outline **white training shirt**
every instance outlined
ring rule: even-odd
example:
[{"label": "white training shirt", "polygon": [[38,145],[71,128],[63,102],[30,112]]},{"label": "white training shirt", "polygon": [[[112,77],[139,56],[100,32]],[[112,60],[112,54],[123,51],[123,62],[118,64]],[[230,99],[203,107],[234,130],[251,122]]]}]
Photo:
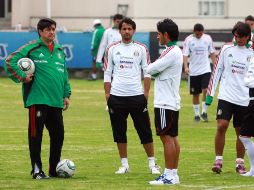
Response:
[{"label": "white training shirt", "polygon": [[232,42],[223,46],[218,57],[216,64],[214,65],[214,69],[208,86],[207,95],[214,96],[218,82],[220,81],[220,85],[219,90],[218,99],[224,100],[237,105],[244,106],[248,106],[249,100],[249,89],[245,86],[244,81],[244,76],[245,76],[250,59],[254,54],[252,50],[244,46],[244,47],[235,46]]},{"label": "white training shirt", "polygon": [[189,56],[189,74],[190,76],[194,76],[201,75],[205,73],[211,72],[211,70],[209,56],[211,53],[215,53],[215,50],[211,36],[207,34],[203,34],[199,39],[195,37],[196,36],[192,34],[187,37],[186,38],[183,45],[183,55],[185,56]]},{"label": "white training shirt", "polygon": [[103,61],[103,56],[107,46],[113,43],[114,42],[116,42],[121,40],[121,36],[118,29],[116,28],[109,28],[107,29],[106,29],[101,40],[97,55],[96,62],[100,62],[101,64]]},{"label": "white training shirt", "polygon": [[[144,77],[150,77],[146,70],[148,65],[150,62],[150,57],[146,46],[138,42],[132,42],[127,44],[120,42],[116,42],[108,46],[105,54],[104,71],[104,82],[111,82],[112,79],[110,94],[118,96],[134,96],[144,94],[141,79],[141,70],[143,70]],[[112,80],[113,74],[114,76]]]},{"label": "white training shirt", "polygon": [[157,108],[162,108],[177,111],[180,109],[180,97],[179,92],[181,77],[183,61],[183,57],[181,49],[177,46],[169,46],[162,52],[160,57],[154,62],[148,65],[147,72],[153,76],[157,76],[155,77],[154,92],[154,107]]}]

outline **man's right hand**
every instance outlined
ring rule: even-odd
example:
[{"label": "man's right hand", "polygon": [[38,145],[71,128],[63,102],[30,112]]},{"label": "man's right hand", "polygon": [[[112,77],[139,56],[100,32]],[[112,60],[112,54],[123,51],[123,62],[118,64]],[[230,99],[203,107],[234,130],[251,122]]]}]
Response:
[{"label": "man's right hand", "polygon": [[189,75],[189,68],[187,67],[185,68],[184,69],[185,74]]},{"label": "man's right hand", "polygon": [[213,98],[212,96],[206,96],[205,104],[208,106],[210,106],[212,104]]},{"label": "man's right hand", "polygon": [[32,81],[33,79],[33,74],[27,74],[26,79],[25,77],[24,83],[28,83]]}]

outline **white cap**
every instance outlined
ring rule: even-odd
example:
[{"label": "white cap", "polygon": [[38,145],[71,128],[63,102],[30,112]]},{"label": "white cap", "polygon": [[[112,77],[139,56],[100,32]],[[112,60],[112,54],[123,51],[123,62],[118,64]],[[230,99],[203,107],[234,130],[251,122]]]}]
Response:
[{"label": "white cap", "polygon": [[100,19],[96,19],[93,21],[93,25],[101,24],[101,20]]}]

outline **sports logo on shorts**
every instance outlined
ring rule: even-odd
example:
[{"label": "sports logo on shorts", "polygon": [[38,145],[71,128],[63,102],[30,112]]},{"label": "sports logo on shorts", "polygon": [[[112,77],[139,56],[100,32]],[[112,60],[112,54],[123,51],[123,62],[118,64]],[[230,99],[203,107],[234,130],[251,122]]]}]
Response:
[{"label": "sports logo on shorts", "polygon": [[42,113],[41,115],[41,111],[37,111],[36,115],[37,117],[41,117]]},{"label": "sports logo on shorts", "polygon": [[220,108],[217,113],[217,115],[222,115],[222,110]]},{"label": "sports logo on shorts", "polygon": [[5,60],[6,59],[8,54],[7,53],[7,44],[1,44],[0,42],[0,60]]},{"label": "sports logo on shorts", "polygon": [[111,108],[109,108],[109,113],[114,114],[114,110]]},{"label": "sports logo on shorts", "polygon": [[72,53],[73,45],[71,44],[63,44],[62,46],[65,54],[66,56],[66,61],[71,61],[73,58],[73,51]]}]

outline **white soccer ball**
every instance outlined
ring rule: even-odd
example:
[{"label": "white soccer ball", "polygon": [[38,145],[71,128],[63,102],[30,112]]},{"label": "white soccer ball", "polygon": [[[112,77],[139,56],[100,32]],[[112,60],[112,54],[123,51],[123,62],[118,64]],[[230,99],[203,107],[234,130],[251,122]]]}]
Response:
[{"label": "white soccer ball", "polygon": [[75,172],[76,168],[76,167],[73,161],[72,161],[68,159],[63,159],[65,160],[62,160],[57,164],[56,171],[58,175],[58,177],[67,178],[69,178],[73,176]]},{"label": "white soccer ball", "polygon": [[33,74],[35,70],[35,66],[33,61],[31,59],[27,58],[23,58],[19,59],[17,64],[21,71],[25,72],[27,74]]}]

